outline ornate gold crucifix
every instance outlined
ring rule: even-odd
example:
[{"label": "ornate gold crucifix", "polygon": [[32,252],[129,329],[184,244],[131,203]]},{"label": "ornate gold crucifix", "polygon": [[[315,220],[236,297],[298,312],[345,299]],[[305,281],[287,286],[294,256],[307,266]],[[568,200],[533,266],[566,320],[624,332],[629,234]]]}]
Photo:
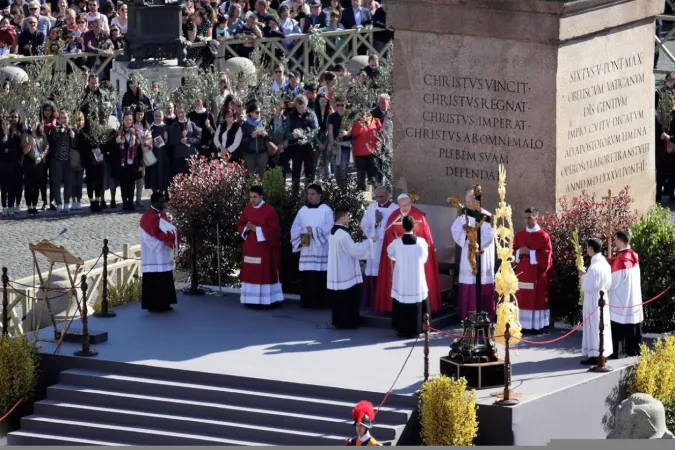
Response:
[{"label": "ornate gold crucifix", "polygon": [[[461,204],[457,196],[452,196],[447,199],[448,204],[452,207],[458,208],[458,216],[463,215],[465,218],[465,223],[463,226],[469,246],[468,249],[468,259],[473,275],[477,275],[479,270],[477,263],[477,255],[481,255],[483,251],[478,244],[478,234],[487,216],[482,215],[481,219],[476,222],[474,226],[470,225],[469,220],[468,207]],[[473,190],[474,203],[471,208],[479,212],[481,209],[480,199],[482,194],[482,185],[476,184]]]}]

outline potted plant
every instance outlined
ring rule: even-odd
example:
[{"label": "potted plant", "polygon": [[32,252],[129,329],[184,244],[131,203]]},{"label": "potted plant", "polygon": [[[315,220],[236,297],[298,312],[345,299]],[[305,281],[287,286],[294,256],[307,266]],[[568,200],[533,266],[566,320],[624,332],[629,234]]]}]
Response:
[{"label": "potted plant", "polygon": [[467,389],[467,383],[465,378],[454,379],[442,375],[426,381],[423,385],[420,397],[420,419],[422,430],[421,435],[424,446],[472,446],[478,433],[477,409],[475,391]]},{"label": "potted plant", "polygon": [[18,426],[18,419],[22,410],[21,406],[15,408],[16,403],[28,404],[32,399],[36,389],[38,374],[39,361],[35,345],[24,336],[12,337],[3,334],[0,338],[0,415],[6,415],[10,410],[15,409],[0,424],[0,436],[4,436]]}]

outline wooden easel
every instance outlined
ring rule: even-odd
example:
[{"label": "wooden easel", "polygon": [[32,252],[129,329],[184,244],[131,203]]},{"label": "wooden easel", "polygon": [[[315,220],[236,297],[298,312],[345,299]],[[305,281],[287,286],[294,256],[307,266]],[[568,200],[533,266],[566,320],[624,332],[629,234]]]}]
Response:
[{"label": "wooden easel", "polygon": [[[67,332],[71,321],[68,316],[72,303],[74,297],[78,311],[81,315],[81,308],[80,301],[77,294],[76,282],[77,276],[81,268],[85,264],[83,260],[74,256],[62,247],[58,247],[48,240],[44,240],[36,244],[29,244],[29,248],[33,256],[33,260],[36,272],[40,281],[40,289],[44,295],[44,300],[54,328],[55,340],[42,339],[38,339],[39,331],[39,325],[41,321],[44,307],[40,309],[39,316],[35,324],[34,335],[34,341],[56,342],[60,345]],[[58,328],[55,316],[51,306],[48,284],[51,280],[55,264],[64,264],[67,272],[71,288],[62,328],[60,331]],[[41,254],[48,259],[49,269],[46,280],[43,276],[38,264],[37,254]],[[75,270],[71,271],[70,265],[75,265]],[[37,305],[37,295],[35,295],[35,300]]]}]

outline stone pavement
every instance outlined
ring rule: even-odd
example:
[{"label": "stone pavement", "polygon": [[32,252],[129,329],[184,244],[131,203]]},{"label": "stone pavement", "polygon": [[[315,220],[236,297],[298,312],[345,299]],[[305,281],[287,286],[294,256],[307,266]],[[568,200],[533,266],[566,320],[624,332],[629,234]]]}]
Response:
[{"label": "stone pavement", "polygon": [[[13,280],[33,275],[32,256],[28,248],[29,242],[35,243],[43,239],[54,239],[62,230],[67,229],[65,233],[53,242],[57,245],[62,246],[76,256],[86,260],[97,258],[101,254],[104,238],[109,239],[109,247],[111,251],[119,254],[124,244],[139,245],[139,221],[142,213],[148,205],[149,192],[147,190],[144,194],[144,208],[138,208],[136,212],[123,212],[120,205],[114,210],[108,209],[99,214],[90,214],[87,201],[81,210],[62,215],[51,211],[42,212],[36,217],[27,217],[24,205],[23,210],[16,218],[1,218],[0,223],[0,266],[8,268],[9,277]],[[46,267],[40,266],[44,272]]]}]

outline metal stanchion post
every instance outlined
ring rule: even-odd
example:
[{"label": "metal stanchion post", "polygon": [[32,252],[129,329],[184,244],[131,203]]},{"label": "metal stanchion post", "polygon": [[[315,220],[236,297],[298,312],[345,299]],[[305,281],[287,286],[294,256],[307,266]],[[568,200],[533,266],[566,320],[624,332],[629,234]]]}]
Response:
[{"label": "metal stanchion post", "polygon": [[429,377],[429,363],[430,341],[430,318],[429,314],[425,314],[423,319],[424,321],[423,327],[424,335],[424,382],[428,381]]},{"label": "metal stanchion post", "polygon": [[599,317],[599,354],[597,358],[597,365],[588,370],[592,372],[604,373],[612,371],[614,369],[611,367],[606,365],[606,358],[604,354],[604,331],[605,327],[604,322],[604,307],[606,304],[604,297],[605,294],[604,291],[600,291],[600,297],[598,301]]},{"label": "metal stanchion post", "polygon": [[82,317],[81,316],[82,324],[82,350],[74,352],[74,356],[87,357],[97,356],[98,352],[91,350],[90,345],[90,337],[88,327],[87,291],[88,287],[86,280],[86,275],[82,275],[81,279],[82,299],[81,311]]},{"label": "metal stanchion post", "polygon": [[221,269],[220,238],[219,224],[217,224],[217,263],[218,277],[218,281],[219,293],[222,294],[221,272]]},{"label": "metal stanchion post", "polygon": [[510,390],[511,373],[510,352],[510,339],[511,335],[510,330],[511,325],[507,322],[505,325],[505,330],[504,334],[505,342],[504,374],[504,388],[502,398],[494,403],[505,406],[512,406],[519,403],[517,399],[511,397],[512,392]]},{"label": "metal stanchion post", "polygon": [[8,291],[9,279],[7,274],[8,270],[5,266],[2,269],[2,284],[3,288],[2,311],[2,335],[9,335],[9,313],[8,309],[9,305],[9,295]]},{"label": "metal stanchion post", "polygon": [[93,315],[98,318],[106,318],[115,317],[116,313],[109,310],[108,273],[107,269],[108,267],[108,255],[109,253],[108,240],[104,239],[103,244],[104,242],[102,253],[103,264],[102,281],[102,298],[101,311],[95,312]]}]

